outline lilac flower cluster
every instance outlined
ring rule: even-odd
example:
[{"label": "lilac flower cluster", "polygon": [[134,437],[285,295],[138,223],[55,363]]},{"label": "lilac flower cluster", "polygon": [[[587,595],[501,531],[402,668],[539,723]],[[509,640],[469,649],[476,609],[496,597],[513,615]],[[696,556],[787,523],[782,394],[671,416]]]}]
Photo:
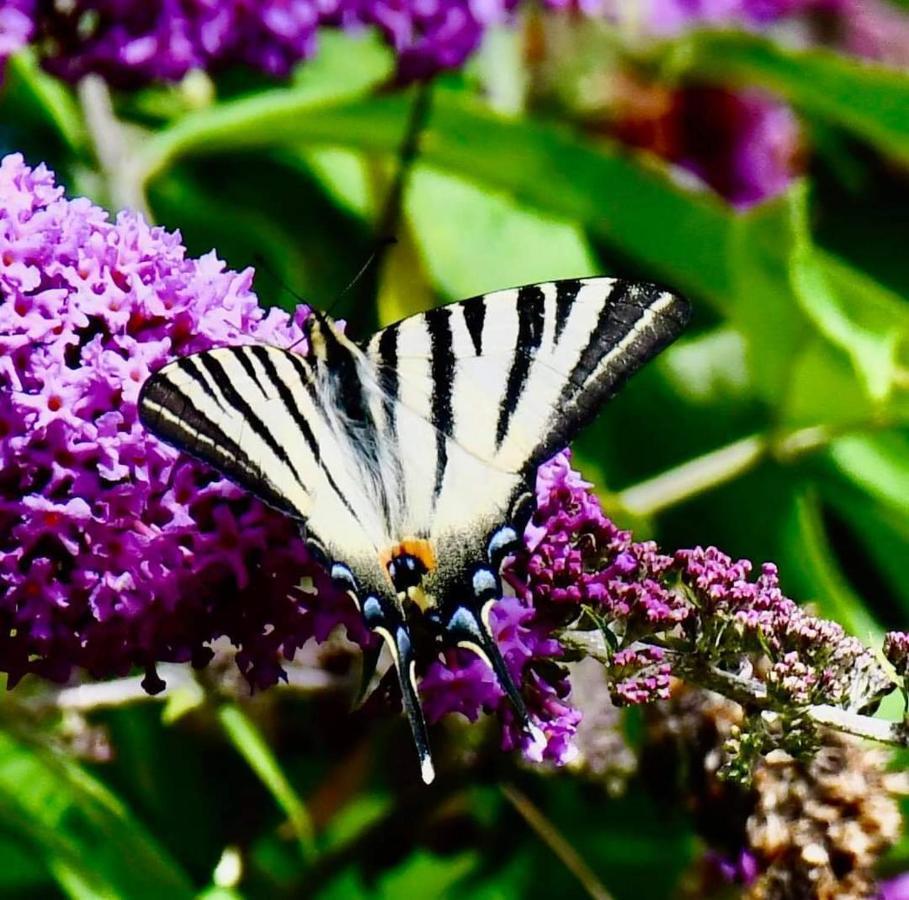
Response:
[{"label": "lilac flower cluster", "polygon": [[0,7],[0,77],[2,77],[3,69],[7,58],[27,43],[31,38],[34,26],[34,14],[35,0],[6,0]]},{"label": "lilac flower cluster", "polygon": [[273,76],[286,76],[296,64],[310,56],[315,48],[317,28],[322,25],[355,29],[377,26],[398,56],[398,76],[403,80],[427,77],[442,69],[458,67],[477,48],[487,27],[504,19],[517,0],[268,0],[256,3],[245,0],[189,0],[177,4],[163,0],[74,0],[70,3],[36,5],[35,0],[13,0],[0,11],[0,64],[5,56],[23,44],[32,34],[48,70],[73,83],[89,73],[101,74],[112,85],[132,88],[154,81],[178,81],[194,68],[214,72],[240,64]]},{"label": "lilac flower cluster", "polygon": [[620,82],[611,126],[614,134],[625,143],[654,152],[689,173],[721,195],[737,208],[743,209],[784,191],[799,170],[802,153],[802,136],[798,120],[792,109],[764,91],[754,89],[732,90],[715,86],[685,85],[671,90],[659,84],[642,84],[630,77]]},{"label": "lilac flower cluster", "polygon": [[884,655],[893,666],[898,675],[905,676],[909,673],[909,633],[903,632],[890,632],[885,635],[883,646]]},{"label": "lilac flower cluster", "polygon": [[[148,688],[161,687],[153,671],[156,661],[208,661],[210,641],[224,634],[239,648],[238,662],[252,684],[265,687],[279,679],[281,657],[288,658],[311,636],[322,638],[341,620],[355,639],[364,637],[358,616],[310,558],[290,521],[251,499],[207,468],[150,437],[136,419],[138,389],[150,372],[174,355],[253,338],[287,345],[301,337],[300,327],[279,310],[264,314],[250,290],[251,273],[229,273],[212,253],[198,260],[187,259],[178,237],[125,212],[112,224],[105,213],[84,199],[67,201],[43,165],[31,171],[17,154],[0,163],[0,666],[13,685],[28,672],[63,681],[76,665],[96,676],[123,674],[135,665],[149,669]],[[307,576],[320,593],[319,607],[307,608],[295,588]]]},{"label": "lilac flower cluster", "polygon": [[683,589],[692,605],[686,628],[695,648],[721,667],[738,672],[749,656],[753,659],[768,658],[770,668],[763,674],[768,690],[782,703],[797,707],[813,703],[829,703],[851,710],[862,710],[894,687],[868,647],[846,633],[837,623],[812,616],[781,592],[776,565],[765,564],[756,580],[750,580],[751,564],[746,560],[735,561],[715,548],[677,551],[675,558]]},{"label": "lilac flower cluster", "polygon": [[505,21],[519,0],[340,0],[334,18],[347,26],[377,26],[397,54],[398,78],[403,81],[427,78],[442,70],[458,68],[478,48],[488,27]]},{"label": "lilac flower cluster", "polygon": [[121,0],[75,0],[69,4],[43,4],[36,20],[38,39],[47,69],[72,82],[91,72],[102,75],[114,85],[135,86],[154,80],[175,81],[196,68],[214,71],[235,64],[244,64],[275,76],[287,75],[294,64],[310,55],[315,45],[315,33],[321,14],[318,0],[267,0],[253,4],[247,0],[227,0],[172,3],[159,0],[132,2]]}]

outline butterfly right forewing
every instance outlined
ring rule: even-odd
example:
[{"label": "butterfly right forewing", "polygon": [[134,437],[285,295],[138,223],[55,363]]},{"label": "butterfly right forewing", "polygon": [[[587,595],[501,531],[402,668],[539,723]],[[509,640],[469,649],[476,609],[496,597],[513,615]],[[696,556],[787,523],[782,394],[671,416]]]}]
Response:
[{"label": "butterfly right forewing", "polygon": [[[487,473],[495,471],[527,477],[535,467],[565,445],[632,373],[678,335],[687,320],[688,306],[680,297],[652,285],[605,278],[594,278],[531,285],[477,297],[411,317],[376,335],[365,347],[380,374],[394,370],[396,400],[429,420],[437,434],[436,447],[423,449],[435,458],[436,534],[496,518],[511,499],[491,489],[482,503],[469,508],[458,499],[470,477],[480,477],[471,466],[453,466],[445,437],[487,467]],[[516,491],[521,479],[510,481]]]}]

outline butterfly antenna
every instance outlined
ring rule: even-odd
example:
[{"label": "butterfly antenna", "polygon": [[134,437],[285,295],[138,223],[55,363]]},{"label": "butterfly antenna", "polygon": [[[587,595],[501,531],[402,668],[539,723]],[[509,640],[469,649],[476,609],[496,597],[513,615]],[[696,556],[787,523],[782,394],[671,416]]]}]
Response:
[{"label": "butterfly antenna", "polygon": [[397,238],[392,235],[387,235],[377,239],[374,246],[366,260],[351,280],[339,293],[325,312],[330,315],[342,298],[347,294],[356,286],[380,255],[384,253],[389,247],[397,243]]}]

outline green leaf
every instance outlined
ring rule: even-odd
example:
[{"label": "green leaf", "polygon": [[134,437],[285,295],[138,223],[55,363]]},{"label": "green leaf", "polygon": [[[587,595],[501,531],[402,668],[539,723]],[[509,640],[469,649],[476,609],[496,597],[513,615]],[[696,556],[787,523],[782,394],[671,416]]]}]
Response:
[{"label": "green leaf", "polygon": [[117,797],[73,762],[30,746],[7,733],[0,732],[0,819],[30,846],[36,857],[44,861],[63,891],[73,898],[121,898],[192,897],[193,889],[188,877]]},{"label": "green leaf", "polygon": [[847,631],[873,646],[878,645],[883,637],[883,630],[868,612],[862,599],[853,589],[839,567],[824,527],[817,495],[813,492],[800,492],[793,497],[793,502],[783,525],[785,539],[780,543],[785,558],[779,561],[786,583],[783,588],[802,602],[813,602],[821,615],[839,622]]},{"label": "green leaf", "polygon": [[359,154],[338,148],[301,149],[299,156],[302,161],[315,175],[332,198],[346,210],[364,219],[372,218],[375,206],[373,185],[367,161]]},{"label": "green leaf", "polygon": [[795,185],[787,194],[737,219],[733,228],[733,268],[737,289],[732,318],[746,339],[748,367],[760,395],[781,411],[780,424],[857,423],[885,413],[898,376],[900,359],[909,340],[909,311],[903,302],[866,275],[816,248],[807,229],[807,200],[804,185]]},{"label": "green leaf", "polygon": [[[505,117],[459,92],[438,87],[421,144],[421,159],[433,168],[461,176],[512,201],[559,220],[578,221],[651,274],[721,303],[730,294],[725,254],[732,212],[706,193],[686,189],[675,183],[659,163],[633,158],[611,143],[590,141],[558,126]],[[396,154],[404,133],[411,100],[406,93],[302,109],[284,92],[274,92],[198,113],[159,133],[145,147],[141,167],[146,179],[155,178],[179,158],[243,147],[271,147],[283,144],[312,147],[341,147],[371,154]]]},{"label": "green leaf", "polygon": [[218,718],[230,741],[269,791],[288,817],[296,835],[305,858],[311,858],[315,853],[313,824],[305,805],[295,791],[284,773],[278,760],[254,722],[237,705],[225,704],[218,708]]},{"label": "green leaf", "polygon": [[897,369],[897,351],[909,334],[909,308],[868,278],[852,271],[844,264],[822,259],[815,249],[808,233],[805,203],[796,201],[792,206],[795,218],[795,247],[792,259],[792,283],[802,309],[819,332],[848,355],[872,402],[879,404],[886,400],[892,390]]},{"label": "green leaf", "polygon": [[803,202],[802,189],[796,186],[791,192],[736,219],[732,225],[731,254],[735,301],[729,316],[746,341],[746,357],[752,380],[759,394],[770,404],[778,404],[786,394],[792,381],[790,376],[794,361],[809,334],[808,324],[795,299],[790,278],[792,256],[796,242],[793,205]]},{"label": "green leaf", "polygon": [[848,437],[838,440],[830,449],[829,456],[835,466],[877,502],[891,509],[909,522],[909,440],[902,434]]},{"label": "green leaf", "polygon": [[909,74],[863,59],[857,59],[822,48],[798,49],[787,47],[758,35],[742,32],[704,31],[663,49],[667,60],[688,74],[715,79],[724,84],[736,81],[763,86],[779,93],[800,109],[847,129],[897,159],[909,163]]},{"label": "green leaf", "polygon": [[903,623],[909,615],[909,585],[905,573],[905,549],[909,544],[909,439],[904,434],[891,433],[843,438],[835,442],[826,456],[829,463],[819,484],[825,502],[838,513],[876,571],[868,573],[876,579],[869,591],[869,598],[883,620],[892,625]]},{"label": "green leaf", "polygon": [[362,94],[379,85],[392,75],[394,63],[393,54],[377,32],[369,30],[356,33],[323,29],[319,35],[319,52],[295,70],[292,90],[298,100],[314,103],[335,102]]},{"label": "green leaf", "polygon": [[321,51],[300,70],[299,76],[291,87],[259,92],[245,97],[213,105],[188,114],[150,138],[139,157],[138,170],[148,180],[170,166],[179,158],[201,150],[211,152],[287,144],[290,123],[299,122],[322,106],[330,105],[359,96],[387,79],[391,71],[392,57],[375,36],[325,33]]},{"label": "green leaf", "polygon": [[62,82],[46,73],[40,67],[32,50],[25,50],[11,56],[6,63],[4,77],[10,82],[3,86],[5,90],[18,95],[27,106],[27,114],[31,117],[41,118],[54,129],[70,151],[79,154],[87,152],[87,135],[79,108],[71,90]]},{"label": "green leaf", "polygon": [[505,286],[561,278],[595,274],[598,266],[583,234],[575,225],[520,207],[505,192],[483,189],[459,177],[423,166],[415,172],[406,197],[405,209],[428,272],[435,285],[449,298],[463,298]]}]

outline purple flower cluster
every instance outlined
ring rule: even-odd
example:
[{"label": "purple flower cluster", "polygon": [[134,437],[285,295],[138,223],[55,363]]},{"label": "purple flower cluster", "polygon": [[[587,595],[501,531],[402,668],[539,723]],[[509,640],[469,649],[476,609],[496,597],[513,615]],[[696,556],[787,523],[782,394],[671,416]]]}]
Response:
[{"label": "purple flower cluster", "polygon": [[0,77],[2,77],[3,68],[7,58],[27,43],[31,38],[34,26],[34,14],[35,0],[6,0],[0,6]]},{"label": "purple flower cluster", "polygon": [[[31,170],[14,154],[0,163],[0,666],[13,684],[28,672],[63,681],[78,666],[99,677],[125,673],[134,665],[149,669],[149,688],[160,686],[152,672],[156,661],[208,661],[210,641],[224,634],[240,649],[237,661],[252,684],[265,687],[279,679],[281,658],[289,658],[311,636],[321,637],[343,620],[355,639],[365,634],[355,611],[310,559],[292,524],[209,470],[149,436],[136,419],[137,391],[150,372],[174,355],[253,338],[286,345],[300,338],[300,328],[281,311],[264,314],[250,290],[251,272],[230,273],[214,255],[188,260],[178,237],[125,212],[112,224],[105,213],[82,198],[67,202],[44,166]],[[296,585],[308,576],[320,594],[318,607],[302,604]]]},{"label": "purple flower cluster", "polygon": [[397,54],[399,79],[403,81],[426,78],[442,70],[457,68],[477,49],[487,28],[492,25],[505,21],[519,0],[341,0],[334,18],[348,26],[377,26]]},{"label": "purple flower cluster", "polygon": [[192,69],[218,70],[230,65],[244,64],[275,76],[285,76],[297,62],[309,56],[315,47],[315,32],[322,12],[318,0],[216,0],[192,0],[178,3],[162,0],[78,0],[65,4],[43,4],[37,19],[38,40],[48,70],[73,82],[88,73],[98,73],[117,86],[137,86],[153,80],[177,81]]},{"label": "purple flower cluster", "polygon": [[0,9],[0,62],[32,36],[49,71],[73,83],[89,73],[101,74],[113,86],[136,87],[153,81],[178,81],[194,68],[214,72],[240,64],[273,76],[286,76],[297,63],[311,55],[315,48],[317,28],[322,25],[356,29],[376,25],[397,53],[399,79],[425,78],[440,70],[457,67],[477,48],[488,25],[503,21],[517,0],[230,0],[75,0],[67,4],[49,3],[36,7],[35,0],[11,0]]},{"label": "purple flower cluster", "polygon": [[890,632],[885,635],[883,646],[884,655],[899,675],[904,676],[909,672],[909,633],[903,632]]},{"label": "purple flower cluster", "polygon": [[797,172],[801,141],[800,125],[792,109],[760,90],[729,91],[717,88],[692,88],[682,92],[680,115],[684,137],[677,162],[713,188],[735,206],[744,208],[784,192]]},{"label": "purple flower cluster", "polygon": [[665,653],[661,648],[653,646],[629,647],[616,653],[612,660],[612,669],[614,702],[620,705],[636,705],[669,698],[671,667],[665,660]]},{"label": "purple flower cluster", "polygon": [[793,110],[764,91],[753,89],[735,91],[719,87],[699,85],[683,86],[672,91],[660,86],[643,86],[629,79],[617,108],[613,130],[623,142],[655,152],[695,176],[738,208],[745,208],[784,191],[799,170],[802,144],[799,122]]},{"label": "purple flower cluster", "polygon": [[860,711],[894,687],[872,652],[856,639],[846,634],[839,624],[812,616],[781,592],[776,566],[766,563],[756,580],[750,580],[752,565],[746,560],[735,561],[715,548],[677,551],[675,558],[682,583],[692,608],[686,628],[697,650],[722,667],[739,670],[747,656],[769,658],[770,667],[765,677],[768,690],[784,703],[797,706],[813,703],[828,703]]}]

